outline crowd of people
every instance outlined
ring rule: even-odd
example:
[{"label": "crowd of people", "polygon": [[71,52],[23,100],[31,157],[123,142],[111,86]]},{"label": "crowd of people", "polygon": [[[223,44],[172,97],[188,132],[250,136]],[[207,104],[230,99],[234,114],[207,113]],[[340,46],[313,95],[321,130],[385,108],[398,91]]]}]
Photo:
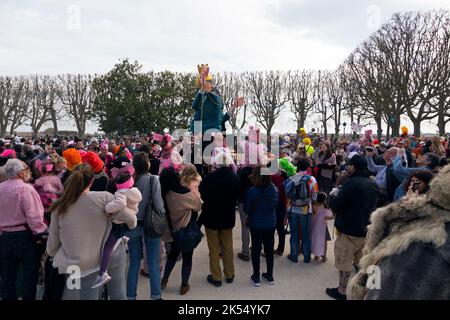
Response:
[{"label": "crowd of people", "polygon": [[[219,132],[210,143],[193,138],[187,145],[167,134],[151,134],[135,140],[129,137],[101,138],[58,137],[35,139],[9,137],[0,140],[0,233],[1,299],[6,300],[35,300],[38,282],[43,281],[45,288],[43,300],[71,299],[94,300],[105,298],[116,300],[136,300],[140,273],[149,277],[150,299],[162,299],[162,292],[169,284],[171,273],[178,260],[182,260],[180,294],[186,295],[191,287],[189,280],[194,265],[193,252],[205,236],[209,252],[209,275],[204,280],[216,287],[235,281],[234,258],[252,262],[248,271],[251,284],[260,287],[262,280],[271,285],[276,283],[275,256],[285,256],[286,238],[289,234],[289,250],[284,263],[317,263],[327,261],[327,242],[333,238],[327,225],[333,219],[336,235],[334,245],[334,264],[339,273],[339,286],[325,289],[327,295],[337,300],[381,298],[450,298],[448,281],[450,257],[450,167],[446,165],[450,154],[448,137],[412,137],[403,130],[402,136],[383,140],[375,139],[370,131],[350,141],[338,137],[329,139],[301,128],[298,133],[279,138],[279,155],[271,154],[260,138],[258,129],[251,127],[246,138],[230,146]],[[224,113],[220,95],[210,83],[207,66],[199,66],[199,90],[193,104],[196,120],[203,121],[202,133],[209,129],[223,130],[228,114]],[[369,275],[368,267],[374,264],[383,270],[382,286],[378,289],[367,286]],[[232,241],[238,212],[241,232],[241,250],[235,254]],[[198,154],[192,150],[201,150],[209,161],[198,161]],[[261,255],[265,258],[265,272],[261,272]],[[242,106],[243,100],[238,98],[234,107]],[[420,285],[415,287],[412,279],[420,279]]]},{"label": "crowd of people", "polygon": [[[195,165],[182,162],[183,144],[173,140],[169,134],[152,136],[133,141],[129,139],[71,139],[2,139],[0,143],[0,171],[1,291],[2,299],[35,299],[37,282],[45,280],[45,299],[99,299],[105,287],[110,299],[136,299],[139,273],[148,275],[150,283],[150,298],[160,300],[177,260],[182,260],[180,295],[190,290],[189,278],[193,265],[193,247],[186,251],[175,240],[174,233],[194,223],[199,227],[203,226],[209,251],[210,271],[206,281],[217,287],[222,286],[223,274],[227,283],[234,281],[233,229],[237,210],[241,221],[242,249],[235,257],[251,262],[253,267],[250,278],[253,285],[260,286],[262,278],[270,284],[275,284],[274,255],[284,256],[286,234],[290,235],[287,261],[296,264],[302,255],[304,263],[327,260],[327,241],[332,240],[327,221],[335,220],[336,237],[334,247],[335,265],[339,272],[339,287],[326,289],[327,294],[336,299],[346,299],[347,286],[353,270],[357,271],[367,243],[371,214],[378,208],[386,208],[419,195],[427,195],[440,169],[446,165],[449,151],[448,140],[437,137],[426,138],[402,137],[380,142],[369,134],[357,141],[327,140],[317,135],[306,136],[304,130],[300,134],[287,136],[280,140],[280,157],[275,159],[267,154],[255,164],[249,163],[245,151],[240,159],[224,145],[216,148],[212,165]],[[70,266],[80,267],[81,284],[78,288],[67,289]],[[159,217],[167,220],[169,227],[161,232],[154,227],[149,231],[148,221]],[[242,146],[248,150],[260,150],[257,140],[247,138]],[[271,165],[270,161],[276,161],[279,169],[274,175],[263,174],[262,169]],[[260,273],[261,255],[265,257],[266,272]],[[17,276],[21,277],[22,285],[17,287]],[[142,258],[145,267],[141,269]]]}]

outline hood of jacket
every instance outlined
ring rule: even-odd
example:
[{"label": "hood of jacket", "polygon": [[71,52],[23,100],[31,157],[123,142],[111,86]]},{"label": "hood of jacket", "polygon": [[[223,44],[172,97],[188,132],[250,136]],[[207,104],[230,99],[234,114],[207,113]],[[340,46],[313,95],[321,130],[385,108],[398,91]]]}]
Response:
[{"label": "hood of jacket", "polygon": [[[367,279],[367,267],[378,264],[381,259],[404,252],[414,242],[430,243],[439,248],[446,243],[448,236],[444,225],[450,222],[450,165],[444,167],[430,184],[430,190],[428,194],[406,198],[390,205],[376,210],[372,215],[366,242],[363,252],[364,255],[360,262],[360,270],[354,278],[350,281],[347,293],[353,299],[363,299],[367,291],[366,285]],[[450,255],[444,254],[443,258],[450,262]]]}]

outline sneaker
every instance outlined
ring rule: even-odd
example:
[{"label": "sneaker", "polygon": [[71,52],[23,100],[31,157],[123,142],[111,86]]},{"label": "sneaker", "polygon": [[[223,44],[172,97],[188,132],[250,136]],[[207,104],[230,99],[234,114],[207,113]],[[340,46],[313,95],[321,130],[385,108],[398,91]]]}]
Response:
[{"label": "sneaker", "polygon": [[326,294],[332,298],[336,300],[347,300],[346,297],[346,295],[341,294],[338,289],[339,288],[327,288],[326,290]]},{"label": "sneaker", "polygon": [[260,287],[260,277],[258,276],[252,275],[250,279],[251,283],[256,287]]},{"label": "sneaker", "polygon": [[163,277],[161,280],[161,290],[164,290],[166,287],[168,283],[168,279]]},{"label": "sneaker", "polygon": [[288,259],[293,262],[296,263],[298,263],[298,260],[293,259],[289,254],[287,257],[287,259]]},{"label": "sneaker", "polygon": [[250,258],[248,255],[244,255],[243,253],[238,253],[238,255],[237,255],[239,259],[240,259],[247,262],[251,259]]},{"label": "sneaker", "polygon": [[229,283],[233,283],[235,275],[234,277],[234,275],[230,278],[226,278],[226,282]]},{"label": "sneaker", "polygon": [[214,280],[212,276],[213,275],[209,275],[208,274],[207,279],[208,282],[216,287],[220,287],[222,286],[222,282],[220,281]]},{"label": "sneaker", "polygon": [[190,288],[189,284],[186,286],[181,286],[180,289],[180,295],[184,295],[188,292]]},{"label": "sneaker", "polygon": [[267,273],[262,273],[262,278],[267,281],[270,285],[274,285],[275,284],[274,279],[273,277],[269,277]]},{"label": "sneaker", "polygon": [[101,276],[97,276],[94,284],[91,288],[93,289],[98,288],[104,285],[110,281],[111,281],[111,277],[109,276],[107,272],[104,272]]}]

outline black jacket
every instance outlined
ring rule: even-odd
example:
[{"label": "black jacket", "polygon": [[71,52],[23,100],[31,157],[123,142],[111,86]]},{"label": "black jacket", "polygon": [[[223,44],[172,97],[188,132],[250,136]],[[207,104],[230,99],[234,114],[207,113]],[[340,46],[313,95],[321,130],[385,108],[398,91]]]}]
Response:
[{"label": "black jacket", "polygon": [[107,191],[109,180],[109,179],[106,173],[105,172],[101,172],[101,173],[95,175],[93,183],[90,189],[90,191]]},{"label": "black jacket", "polygon": [[203,201],[202,212],[198,222],[210,229],[217,230],[226,230],[235,227],[236,205],[239,198],[240,186],[240,179],[238,175],[233,172],[232,168],[227,167],[225,168],[221,168],[214,172],[207,175],[200,184],[199,190]]},{"label": "black jacket", "polygon": [[369,173],[363,172],[356,172],[350,176],[346,182],[342,186],[337,196],[331,198],[330,205],[336,215],[335,226],[339,231],[347,235],[358,237],[365,237],[367,233],[367,226],[369,223],[371,213],[376,209],[378,198],[379,189],[375,181],[369,178]]},{"label": "black jacket", "polygon": [[254,166],[247,166],[238,170],[238,174],[240,178],[241,183],[239,200],[240,204],[245,202],[247,193],[249,189],[253,186],[251,182],[249,177],[252,173],[254,168]]}]

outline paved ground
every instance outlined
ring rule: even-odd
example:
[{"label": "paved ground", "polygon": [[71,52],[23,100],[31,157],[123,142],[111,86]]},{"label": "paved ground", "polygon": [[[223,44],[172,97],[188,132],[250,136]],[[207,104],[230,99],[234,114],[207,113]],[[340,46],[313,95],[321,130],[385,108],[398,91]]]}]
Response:
[{"label": "paved ground", "polygon": [[[319,262],[303,263],[303,256],[298,264],[294,264],[286,258],[286,254],[289,250],[289,234],[286,238],[287,246],[284,257],[275,256],[274,269],[275,286],[262,282],[259,288],[252,286],[249,279],[252,273],[251,262],[245,262],[237,258],[237,254],[240,250],[241,242],[239,217],[237,214],[236,225],[234,232],[235,279],[233,283],[229,284],[224,281],[222,287],[218,288],[212,286],[206,280],[209,270],[208,250],[205,237],[194,252],[193,263],[193,268],[190,280],[191,290],[184,296],[179,296],[179,288],[181,281],[181,260],[177,264],[172,273],[166,288],[162,293],[163,299],[168,300],[193,300],[212,299],[216,300],[243,299],[255,300],[278,299],[302,300],[329,299],[325,292],[325,287],[337,287],[338,277],[337,272],[333,265],[334,261],[333,250],[333,241],[328,242],[328,259],[326,263]],[[149,299],[149,283],[148,279],[140,275],[138,289],[138,299]],[[261,272],[265,272],[265,258],[261,257]],[[330,222],[330,234],[332,230],[332,222]],[[275,236],[275,243],[277,243],[277,236]]]}]

